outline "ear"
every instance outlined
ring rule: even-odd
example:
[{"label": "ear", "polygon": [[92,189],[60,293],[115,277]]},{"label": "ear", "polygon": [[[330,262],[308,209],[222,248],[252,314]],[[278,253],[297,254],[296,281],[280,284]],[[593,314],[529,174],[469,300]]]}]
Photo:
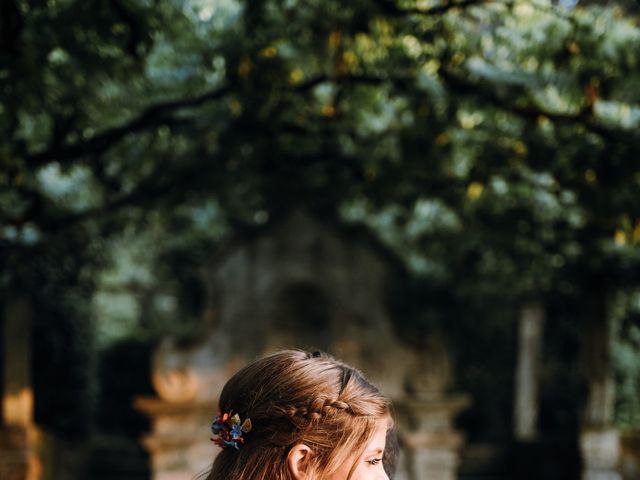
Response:
[{"label": "ear", "polygon": [[287,459],[288,467],[293,479],[296,480],[309,480],[311,477],[309,470],[310,461],[313,453],[310,447],[304,444],[298,444],[290,449]]}]

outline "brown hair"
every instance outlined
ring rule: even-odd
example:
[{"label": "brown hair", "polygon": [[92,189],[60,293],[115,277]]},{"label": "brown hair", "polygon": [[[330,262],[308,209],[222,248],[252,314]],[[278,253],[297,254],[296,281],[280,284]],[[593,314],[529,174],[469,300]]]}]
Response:
[{"label": "brown hair", "polygon": [[[291,480],[286,458],[292,446],[303,443],[313,450],[312,467],[320,474],[331,474],[354,453],[361,455],[380,420],[391,420],[390,403],[373,385],[368,382],[360,371],[335,359],[326,353],[295,350],[284,350],[260,359],[237,372],[224,386],[219,403],[220,412],[237,412],[243,420],[250,417],[253,429],[245,434],[246,442],[240,450],[224,449],[217,456],[206,480]],[[356,469],[354,464],[349,475]]]}]

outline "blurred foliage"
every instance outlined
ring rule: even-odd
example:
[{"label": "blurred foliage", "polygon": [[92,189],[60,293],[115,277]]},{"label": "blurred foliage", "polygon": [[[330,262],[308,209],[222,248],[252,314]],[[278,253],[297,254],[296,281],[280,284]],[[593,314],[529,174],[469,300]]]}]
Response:
[{"label": "blurred foliage", "polygon": [[[82,337],[98,319],[90,344],[105,348],[131,334],[186,330],[197,320],[201,299],[197,268],[221,240],[284,215],[294,204],[323,217],[366,224],[404,260],[413,278],[406,288],[402,330],[424,332],[437,328],[450,332],[459,355],[461,382],[488,404],[496,378],[471,371],[489,362],[510,379],[513,350],[513,321],[523,301],[570,305],[552,319],[570,344],[582,316],[579,299],[594,295],[594,277],[611,297],[637,288],[640,269],[640,35],[637,10],[628,2],[365,0],[190,0],[9,0],[0,7],[0,243],[3,291],[22,287],[38,298],[44,339],[54,327],[55,312],[64,304],[73,310],[62,316]],[[628,302],[613,302],[621,338],[615,351],[620,389],[619,418],[624,425],[638,425],[638,383],[630,378],[640,364],[636,335],[639,320]],[[552,342],[557,375],[550,382],[563,378],[563,346]],[[501,413],[509,400],[508,385],[503,382],[497,402],[486,410]],[[71,270],[65,281],[56,277],[59,268]],[[49,262],[42,277],[38,259]]]}]

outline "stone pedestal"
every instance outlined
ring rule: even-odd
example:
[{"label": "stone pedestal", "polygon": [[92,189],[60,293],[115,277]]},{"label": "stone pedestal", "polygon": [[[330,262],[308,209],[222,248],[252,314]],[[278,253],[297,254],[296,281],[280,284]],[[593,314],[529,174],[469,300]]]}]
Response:
[{"label": "stone pedestal", "polygon": [[0,428],[0,479],[5,480],[41,480],[43,473],[39,453],[39,447],[41,443],[41,433],[33,426],[26,427],[4,427]]},{"label": "stone pedestal", "polygon": [[621,480],[622,478],[618,471],[621,454],[621,445],[618,431],[612,428],[608,429],[600,429],[584,430],[580,436],[580,446],[583,462],[583,469],[582,480]]},{"label": "stone pedestal", "polygon": [[213,417],[217,412],[217,406],[210,402],[189,401],[181,402],[169,402],[158,398],[142,397],[135,400],[136,408],[147,415],[152,421],[152,432],[143,439],[143,443],[150,455],[153,480],[181,480],[195,478],[210,468],[217,453],[218,449],[210,440],[210,425]]},{"label": "stone pedestal", "polygon": [[459,464],[460,450],[464,443],[464,436],[453,428],[453,421],[455,416],[470,405],[469,397],[462,395],[457,396],[447,396],[437,399],[412,399],[399,402],[398,408],[409,430],[402,435],[402,441],[407,451],[406,460],[407,479],[420,480],[426,478],[433,480],[455,480],[457,476],[457,469]]},{"label": "stone pedestal", "polygon": [[459,450],[462,446],[464,442],[463,436],[455,431],[448,433],[424,433],[410,434],[405,437],[406,445],[411,449],[412,453],[413,471],[415,479],[426,478],[437,480],[455,480],[457,477],[457,470],[459,463]]}]

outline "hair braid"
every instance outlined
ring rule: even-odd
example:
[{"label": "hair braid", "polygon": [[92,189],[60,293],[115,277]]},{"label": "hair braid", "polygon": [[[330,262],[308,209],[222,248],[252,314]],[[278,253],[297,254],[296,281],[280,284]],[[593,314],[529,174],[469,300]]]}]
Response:
[{"label": "hair braid", "polygon": [[207,480],[223,480],[230,477],[239,480],[285,480],[290,479],[285,459],[287,450],[302,441],[314,449],[314,467],[320,474],[333,471],[343,461],[345,452],[352,452],[363,446],[378,421],[390,418],[390,404],[375,387],[368,382],[361,372],[320,351],[311,353],[293,350],[279,352],[248,365],[227,382],[220,397],[220,411],[235,411],[243,418],[250,418],[254,426],[240,452],[224,450],[217,457]]}]

